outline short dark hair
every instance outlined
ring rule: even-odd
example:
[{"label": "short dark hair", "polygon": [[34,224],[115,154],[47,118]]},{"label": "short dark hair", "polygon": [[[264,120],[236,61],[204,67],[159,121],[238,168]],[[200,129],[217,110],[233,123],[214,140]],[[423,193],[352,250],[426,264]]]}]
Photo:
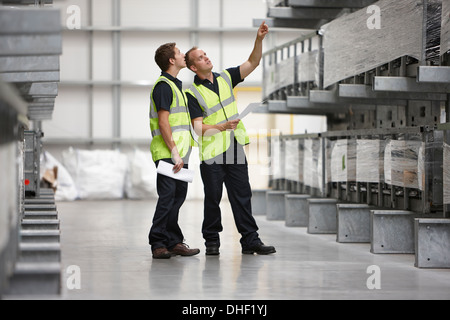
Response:
[{"label": "short dark hair", "polygon": [[189,50],[185,55],[185,59],[187,68],[190,69],[190,68],[193,64],[193,62],[190,57],[190,53],[193,51],[198,49],[199,48],[195,46]]},{"label": "short dark hair", "polygon": [[165,72],[169,69],[170,65],[169,60],[175,58],[175,50],[176,43],[172,42],[174,43],[167,43],[162,45],[156,50],[155,55],[155,61],[161,70]]}]

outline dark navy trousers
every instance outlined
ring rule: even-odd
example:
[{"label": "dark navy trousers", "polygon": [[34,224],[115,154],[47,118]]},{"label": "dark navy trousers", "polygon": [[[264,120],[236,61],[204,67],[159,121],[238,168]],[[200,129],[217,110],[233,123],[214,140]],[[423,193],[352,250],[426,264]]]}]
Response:
[{"label": "dark navy trousers", "polygon": [[[188,183],[159,174],[157,174],[157,192],[159,196],[153,219],[153,223],[148,237],[152,250],[163,247],[165,248],[172,249],[175,245],[184,241],[184,237],[178,223],[179,213],[181,207],[185,201],[188,189]],[[164,159],[160,160],[172,163],[170,159]],[[154,163],[158,166],[159,161]],[[186,169],[189,166],[185,165]]]},{"label": "dark navy trousers", "polygon": [[237,143],[235,139],[232,139],[233,142],[228,151],[214,159],[202,162],[200,166],[201,174],[204,186],[204,218],[202,231],[206,246],[216,245],[220,246],[220,238],[219,234],[223,229],[222,225],[220,204],[222,197],[223,185],[225,185],[232,210],[236,226],[238,231],[241,235],[241,244],[244,249],[252,246],[261,243],[258,233],[258,227],[252,213],[251,200],[252,194],[248,172],[248,165],[243,146]]}]

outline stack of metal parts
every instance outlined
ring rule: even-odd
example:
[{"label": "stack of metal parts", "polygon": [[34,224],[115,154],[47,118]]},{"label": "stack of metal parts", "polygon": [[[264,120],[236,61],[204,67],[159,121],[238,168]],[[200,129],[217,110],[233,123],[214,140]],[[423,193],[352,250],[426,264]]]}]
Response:
[{"label": "stack of metal parts", "polygon": [[[312,234],[322,231],[336,233],[338,242],[350,242],[357,239],[371,242],[371,253],[416,253],[416,267],[433,268],[450,268],[450,200],[449,195],[450,84],[450,2],[441,0],[357,1],[341,1],[349,7],[334,18],[329,16],[331,7],[338,7],[338,1],[304,0],[288,0],[269,10],[269,22],[275,26],[286,26],[303,28],[313,21],[320,24],[300,38],[266,52],[263,58],[264,77],[263,98],[266,102],[260,106],[259,112],[290,114],[323,115],[327,117],[328,132],[271,138],[271,191],[266,191],[265,200],[276,196],[272,193],[289,191],[290,195],[285,195],[286,225],[297,225],[301,220]],[[309,217],[292,217],[292,203],[309,201]],[[317,204],[323,202],[324,207],[330,207],[329,199],[335,201],[332,210],[317,210]],[[352,214],[339,214],[344,211]]]},{"label": "stack of metal parts", "polygon": [[48,0],[42,1],[8,0],[0,2],[0,99],[1,144],[0,149],[2,179],[1,198],[0,225],[2,229],[0,243],[0,295],[58,295],[61,291],[60,233],[58,215],[52,189],[41,189],[40,180],[41,130],[41,121],[51,119],[58,90],[57,85],[59,81],[59,57],[62,52],[62,31],[59,11],[45,6],[53,2]]},{"label": "stack of metal parts", "polygon": [[[0,46],[0,77],[3,81],[15,84],[20,91],[23,98],[28,104],[29,108],[28,115],[29,119],[38,121],[51,120],[57,91],[57,83],[60,79],[60,72],[59,57],[62,52],[62,43],[61,24],[59,10],[44,8],[24,7],[0,7],[0,35],[1,39]],[[20,1],[27,3],[31,1]]]}]

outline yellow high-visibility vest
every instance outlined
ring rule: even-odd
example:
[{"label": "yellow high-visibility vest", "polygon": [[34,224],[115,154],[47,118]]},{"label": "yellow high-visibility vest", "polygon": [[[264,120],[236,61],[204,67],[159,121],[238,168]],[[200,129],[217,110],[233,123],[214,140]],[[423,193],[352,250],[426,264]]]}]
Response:
[{"label": "yellow high-visibility vest", "polygon": [[190,149],[193,144],[192,138],[190,130],[191,126],[191,121],[189,112],[187,106],[187,98],[185,92],[180,91],[178,87],[170,80],[166,77],[160,76],[153,87],[151,95],[150,114],[150,126],[152,137],[153,137],[150,148],[152,155],[153,161],[157,161],[163,159],[169,159],[172,157],[171,152],[167,146],[161,134],[159,126],[157,110],[153,98],[153,93],[154,89],[159,82],[163,81],[169,84],[172,89],[173,95],[173,100],[170,109],[169,122],[172,132],[172,136],[181,158],[186,157],[190,151]]},{"label": "yellow high-visibility vest", "polygon": [[[239,115],[237,105],[233,91],[232,81],[229,72],[224,70],[217,79],[219,88],[219,95],[202,85],[193,84],[187,91],[195,97],[203,111],[203,124],[215,125],[238,119]],[[200,160],[203,161],[209,160],[227,151],[230,146],[230,139],[231,131],[227,130],[226,131],[218,132],[208,136],[204,135],[199,139],[200,151]],[[242,145],[249,145],[249,138],[242,120],[234,131],[237,142]]]}]

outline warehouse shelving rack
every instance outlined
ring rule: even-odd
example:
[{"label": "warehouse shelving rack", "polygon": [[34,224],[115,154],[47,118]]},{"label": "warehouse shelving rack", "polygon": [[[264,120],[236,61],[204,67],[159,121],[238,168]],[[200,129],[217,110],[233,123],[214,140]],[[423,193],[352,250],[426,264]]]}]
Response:
[{"label": "warehouse shelving rack", "polygon": [[[330,57],[343,47],[359,52],[369,60],[373,58],[363,50],[374,45],[384,46],[371,39],[359,39],[362,43],[357,42],[353,36],[340,38],[340,43],[332,42],[327,33],[340,28],[341,34],[352,32],[360,33],[360,29],[344,29],[350,22],[360,21],[365,17],[367,5],[377,5],[384,9],[393,3],[383,1],[349,1],[343,2],[312,0],[290,0],[280,2],[269,11],[266,21],[273,26],[288,26],[307,29],[309,25],[314,25],[310,33],[264,53],[264,69],[263,100],[258,113],[321,115],[327,116],[328,131],[324,132],[271,138],[271,166],[275,173],[268,181],[273,190],[287,190],[295,194],[303,194],[321,198],[332,198],[344,203],[353,203],[379,208],[416,214],[416,238],[420,233],[422,238],[416,240],[416,267],[450,267],[447,248],[450,244],[450,239],[441,244],[446,252],[429,250],[432,254],[443,258],[423,259],[420,248],[425,242],[428,249],[434,240],[424,239],[419,231],[427,223],[428,230],[434,230],[433,222],[443,226],[438,236],[444,239],[448,233],[450,214],[448,200],[445,196],[449,187],[448,174],[445,169],[449,164],[445,151],[448,145],[450,114],[450,107],[449,20],[450,7],[447,2],[427,0],[405,5],[406,10],[416,9],[419,49],[416,54],[409,54],[411,50],[394,59],[381,61],[374,67],[349,75],[337,66],[330,65]],[[369,182],[357,180],[354,175],[348,174],[347,169],[356,169],[350,159],[364,156],[357,153],[358,143],[366,140],[379,143],[378,157],[383,165],[389,164],[394,156],[406,162],[400,164],[404,181],[391,182],[389,177],[381,174],[377,180]],[[315,169],[309,167],[303,174],[302,167],[290,171],[301,171],[298,180],[282,170],[290,159],[282,157],[286,154],[286,145],[298,146],[297,165],[304,166],[314,164],[318,165],[314,173],[319,181],[307,181],[306,172]],[[344,162],[335,160],[332,168],[332,152],[338,144],[344,151],[346,164],[354,167],[343,170]],[[414,164],[413,173],[417,179],[413,185],[408,184],[408,155]],[[400,152],[385,151],[387,141],[392,141],[392,146],[404,145]],[[345,175],[332,182],[331,176],[331,169],[342,171]],[[315,146],[315,157],[311,160],[304,154],[313,155],[307,142]],[[350,70],[356,69],[349,57],[347,64]],[[330,77],[330,72],[335,72],[341,78]],[[258,25],[262,19],[254,19],[254,25]],[[407,146],[415,144],[415,152]],[[400,36],[397,41],[401,47],[402,40]],[[400,24],[402,15],[397,11]],[[420,220],[425,217],[434,219]],[[385,11],[383,17],[389,16]]]},{"label": "warehouse shelving rack", "polygon": [[2,241],[0,245],[0,298],[4,295],[58,295],[61,291],[61,250],[59,242],[59,223],[53,190],[40,187],[40,160],[42,141],[41,122],[52,118],[56,98],[58,94],[59,70],[59,59],[62,49],[62,40],[59,10],[51,9],[52,0],[5,0],[0,2],[0,127],[2,131],[0,149],[2,179],[12,185],[2,184],[1,200],[2,208],[0,212],[2,231]]}]

